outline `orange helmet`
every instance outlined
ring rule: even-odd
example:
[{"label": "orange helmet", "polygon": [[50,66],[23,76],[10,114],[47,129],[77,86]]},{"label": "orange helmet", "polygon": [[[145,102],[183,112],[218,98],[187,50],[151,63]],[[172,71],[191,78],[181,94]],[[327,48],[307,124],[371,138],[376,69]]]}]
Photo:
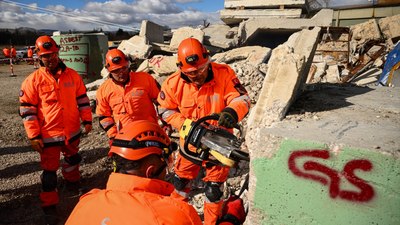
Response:
[{"label": "orange helmet", "polygon": [[37,55],[40,56],[46,54],[59,52],[59,47],[53,39],[49,36],[39,36],[41,37],[37,38],[35,46],[36,48]]},{"label": "orange helmet", "polygon": [[183,40],[180,44],[178,48],[178,60],[177,65],[183,73],[184,72],[191,72],[197,70],[202,67],[209,62],[209,54],[207,50],[197,39],[193,38],[188,38]]},{"label": "orange helmet", "polygon": [[156,123],[145,120],[139,120],[131,123],[126,126],[118,133],[113,141],[112,145],[108,154],[110,156],[116,154],[126,159],[134,161],[141,159],[149,155],[154,154],[162,155],[164,154],[168,154],[171,142],[168,136],[160,126]]},{"label": "orange helmet", "polygon": [[124,67],[128,67],[129,66],[129,62],[128,58],[121,50],[117,49],[112,49],[108,51],[106,55],[106,66],[105,64],[106,69],[110,72]]}]

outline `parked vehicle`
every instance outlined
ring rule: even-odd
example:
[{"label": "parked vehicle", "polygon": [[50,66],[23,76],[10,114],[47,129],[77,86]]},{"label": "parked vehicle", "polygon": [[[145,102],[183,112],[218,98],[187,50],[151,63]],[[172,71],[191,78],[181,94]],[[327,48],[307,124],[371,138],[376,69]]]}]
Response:
[{"label": "parked vehicle", "polygon": [[25,46],[24,48],[16,50],[16,57],[19,58],[27,58],[27,52],[28,48],[31,48],[33,51],[35,48],[35,46]]}]

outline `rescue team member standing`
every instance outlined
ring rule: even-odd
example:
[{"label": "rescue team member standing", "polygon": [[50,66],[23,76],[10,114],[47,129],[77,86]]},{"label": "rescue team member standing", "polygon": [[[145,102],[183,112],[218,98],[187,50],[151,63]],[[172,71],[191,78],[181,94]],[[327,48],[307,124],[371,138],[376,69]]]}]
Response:
[{"label": "rescue team member standing", "polygon": [[42,190],[40,196],[47,224],[56,224],[57,220],[56,207],[59,201],[57,190],[57,171],[59,167],[60,151],[64,156],[65,163],[62,164],[62,174],[66,181],[77,184],[80,179],[79,164],[82,158],[78,152],[78,146],[80,141],[81,129],[81,120],[84,127],[84,132],[89,133],[92,128],[92,115],[89,100],[86,94],[86,89],[82,79],[78,73],[72,69],[68,68],[58,57],[59,52],[59,48],[54,40],[48,36],[41,36],[36,41],[36,50],[43,66],[28,76],[22,84],[19,97],[20,107],[19,113],[23,119],[24,126],[32,148],[40,154],[41,164],[43,171],[41,176]]},{"label": "rescue team member standing", "polygon": [[[109,225],[148,224],[193,225],[202,225],[201,220],[194,208],[187,203],[169,196],[174,189],[173,185],[164,181],[169,154],[171,142],[167,135],[158,124],[144,120],[139,120],[126,125],[116,136],[110,149],[109,154],[113,160],[114,172],[110,176],[105,190],[94,189],[82,196],[66,222],[66,225],[96,225],[100,224]],[[226,212],[226,221],[237,221],[244,222],[245,216],[243,202],[239,199],[227,203]],[[221,225],[235,224],[221,221]]]},{"label": "rescue team member standing", "polygon": [[121,129],[127,124],[136,120],[148,120],[153,122],[157,122],[157,116],[154,105],[156,102],[160,87],[156,81],[150,74],[143,72],[131,72],[129,68],[130,63],[128,58],[121,50],[113,49],[106,54],[106,68],[109,72],[109,78],[99,88],[96,93],[97,102],[96,113],[99,117],[100,126],[106,131],[110,141],[110,146],[113,139],[117,133],[117,129]]},{"label": "rescue team member standing", "polygon": [[[179,131],[187,118],[194,121],[205,116],[215,113],[220,113],[220,118],[217,124],[229,128],[233,128],[236,123],[244,118],[248,112],[250,107],[250,100],[245,89],[241,84],[233,71],[229,66],[210,62],[208,52],[204,46],[197,40],[193,38],[189,38],[182,41],[178,48],[178,66],[180,70],[168,77],[163,83],[158,99],[160,106],[160,112],[164,120]],[[229,168],[221,166],[205,167],[206,174],[203,179],[206,183],[205,191],[206,199],[204,205],[204,223],[208,225],[215,224],[220,215],[223,194],[222,185],[226,180],[229,172]],[[175,166],[175,175],[173,179],[175,189],[173,196],[186,200],[190,189],[190,181],[196,177],[200,170],[200,166],[193,163],[179,154]],[[182,137],[180,141],[181,147],[184,143]]]},{"label": "rescue team member standing", "polygon": [[12,45],[10,49],[6,48],[3,49],[3,53],[6,58],[9,58],[9,60],[11,75],[9,76],[13,77],[17,75],[14,74],[13,67],[13,61],[15,57],[16,59],[16,51],[14,47],[15,46],[13,46]]},{"label": "rescue team member standing", "polygon": [[33,51],[31,47],[28,47],[27,51],[28,63],[29,65],[33,65]]}]

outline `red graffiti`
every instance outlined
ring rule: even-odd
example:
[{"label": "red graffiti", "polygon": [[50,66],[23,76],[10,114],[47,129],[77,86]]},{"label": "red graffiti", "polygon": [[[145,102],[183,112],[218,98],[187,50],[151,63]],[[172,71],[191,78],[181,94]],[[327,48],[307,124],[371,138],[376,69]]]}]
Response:
[{"label": "red graffiti", "polygon": [[[329,150],[306,150],[302,151],[296,151],[292,152],[288,160],[288,168],[297,176],[316,181],[325,186],[329,186],[329,195],[333,198],[339,197],[343,199],[351,201],[366,202],[372,199],[374,195],[374,188],[366,182],[355,175],[353,170],[360,169],[364,171],[369,171],[372,169],[372,165],[370,161],[364,159],[352,160],[345,164],[342,173],[337,171],[317,162],[308,161],[303,164],[304,171],[316,171],[327,175],[327,177],[303,172],[296,166],[296,159],[303,157],[311,157],[325,159],[329,159],[330,155]],[[359,188],[362,191],[357,192],[340,189],[340,175],[347,179],[350,183]]]},{"label": "red graffiti", "polygon": [[154,66],[157,65],[158,68],[160,68],[160,63],[165,59],[162,57],[154,57],[150,59],[149,62],[150,64]]}]

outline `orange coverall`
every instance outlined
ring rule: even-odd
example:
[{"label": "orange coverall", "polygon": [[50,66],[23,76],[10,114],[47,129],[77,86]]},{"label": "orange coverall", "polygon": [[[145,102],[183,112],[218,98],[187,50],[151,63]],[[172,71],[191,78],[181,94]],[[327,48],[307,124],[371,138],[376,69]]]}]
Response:
[{"label": "orange coverall", "polygon": [[7,58],[11,58],[11,53],[10,49],[6,48],[4,48],[3,51],[4,56]]},{"label": "orange coverall", "polygon": [[12,58],[15,58],[16,56],[16,50],[13,46],[13,48],[11,48],[11,54]]},{"label": "orange coverall", "polygon": [[130,72],[130,81],[124,86],[115,83],[112,78],[107,79],[99,88],[96,93],[97,104],[96,109],[96,113],[99,117],[100,126],[106,131],[109,138],[114,138],[117,133],[117,124],[119,124],[119,129],[120,129],[130,122],[138,120],[149,120],[157,123],[157,116],[154,104],[156,101],[160,88],[158,84],[150,74],[143,72]]},{"label": "orange coverall", "polygon": [[117,173],[111,173],[105,190],[94,189],[88,193],[82,196],[66,222],[66,225],[93,225],[104,224],[109,225],[152,224],[156,225],[160,224],[189,225],[201,225],[202,221],[193,207],[185,202],[169,197],[174,188],[170,183],[161,180],[145,178],[136,176]]},{"label": "orange coverall", "polygon": [[[229,66],[221,64],[211,63],[205,83],[199,88],[188,79],[185,75],[178,71],[173,74],[166,79],[163,84],[158,99],[160,106],[160,112],[164,120],[179,131],[185,119],[190,119],[194,121],[213,113],[220,113],[226,106],[234,109],[238,117],[238,121],[242,120],[248,112],[250,107],[250,100],[245,89],[240,83],[234,72]],[[179,154],[175,166],[175,173],[181,178],[191,180],[195,178],[200,170],[200,166],[194,164]],[[225,182],[229,172],[229,168],[220,166],[212,166],[206,168],[206,176],[202,179],[206,182],[208,181],[217,182]],[[205,224],[214,224],[220,213],[222,201],[216,202],[208,202],[206,201],[204,205],[204,220]],[[184,191],[175,190],[174,196],[180,196],[184,199],[187,199],[189,190],[187,187]],[[181,137],[180,143],[182,147],[184,142]]]},{"label": "orange coverall", "polygon": [[89,100],[86,94],[86,88],[79,74],[75,71],[67,67],[60,61],[60,69],[58,73],[59,78],[56,80],[50,72],[44,67],[37,70],[28,76],[22,84],[19,96],[20,106],[19,112],[22,118],[27,135],[29,139],[42,139],[44,144],[43,152],[40,154],[41,160],[41,166],[44,171],[42,178],[43,191],[40,196],[43,206],[53,205],[58,203],[58,195],[54,184],[56,177],[55,171],[59,169],[60,152],[62,152],[66,163],[62,165],[62,173],[66,181],[75,182],[80,179],[79,167],[80,157],[77,153],[81,133],[80,126],[80,120],[85,124],[92,124],[92,115]]}]

